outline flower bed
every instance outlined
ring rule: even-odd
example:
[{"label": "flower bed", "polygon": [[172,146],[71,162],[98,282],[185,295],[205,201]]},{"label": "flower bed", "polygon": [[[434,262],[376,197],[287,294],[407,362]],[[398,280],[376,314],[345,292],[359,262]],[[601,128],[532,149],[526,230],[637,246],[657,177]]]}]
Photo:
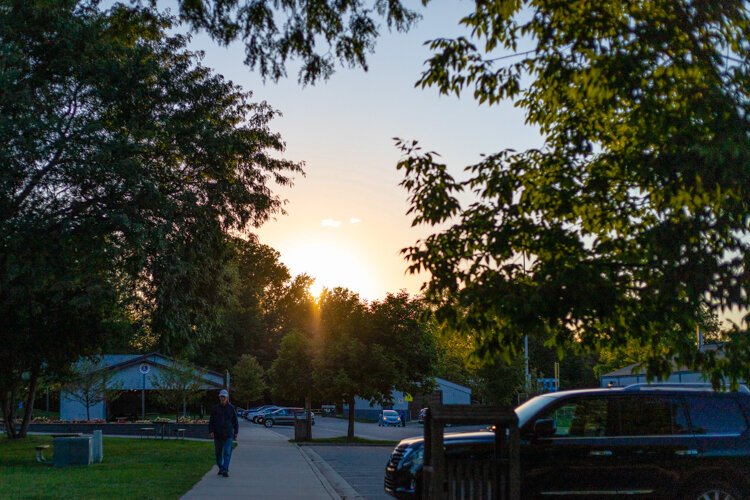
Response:
[{"label": "flower bed", "polygon": [[[47,433],[73,433],[77,432],[85,434],[91,434],[95,430],[101,430],[104,435],[131,436],[140,436],[142,427],[153,427],[155,422],[148,420],[146,421],[139,421],[132,423],[76,422],[47,422],[31,423],[29,426],[29,432]],[[174,430],[178,428],[185,429],[184,433],[185,437],[203,439],[210,439],[208,435],[208,427],[207,423],[184,423],[164,422],[163,424],[168,426],[166,432],[173,437]]]}]

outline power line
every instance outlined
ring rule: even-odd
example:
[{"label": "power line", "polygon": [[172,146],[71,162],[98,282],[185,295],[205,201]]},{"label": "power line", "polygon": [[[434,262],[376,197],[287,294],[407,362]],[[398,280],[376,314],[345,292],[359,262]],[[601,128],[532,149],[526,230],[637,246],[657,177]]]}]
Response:
[{"label": "power line", "polygon": [[[538,51],[538,49],[535,49],[526,51],[513,53],[485,60],[488,62],[491,62],[510,59],[512,58],[526,56],[530,54],[534,53]],[[748,61],[737,58],[728,55],[719,54],[720,57],[724,58],[729,61],[735,62],[741,64],[747,64]],[[567,47],[563,47],[563,50],[570,48],[569,46]]]}]

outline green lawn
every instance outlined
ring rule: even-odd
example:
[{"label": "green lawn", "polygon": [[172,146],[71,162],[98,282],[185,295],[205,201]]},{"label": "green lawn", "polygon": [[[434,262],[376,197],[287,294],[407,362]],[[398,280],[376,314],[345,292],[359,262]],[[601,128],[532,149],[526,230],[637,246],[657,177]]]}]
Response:
[{"label": "green lawn", "polygon": [[[190,489],[209,469],[214,462],[213,444],[209,442],[118,438],[104,438],[104,461],[100,464],[63,468],[55,468],[49,465],[36,463],[34,447],[39,444],[52,444],[52,438],[45,436],[33,436],[20,440],[10,440],[0,437],[0,498],[104,498],[177,499]],[[45,455],[51,459],[52,446]]]}]

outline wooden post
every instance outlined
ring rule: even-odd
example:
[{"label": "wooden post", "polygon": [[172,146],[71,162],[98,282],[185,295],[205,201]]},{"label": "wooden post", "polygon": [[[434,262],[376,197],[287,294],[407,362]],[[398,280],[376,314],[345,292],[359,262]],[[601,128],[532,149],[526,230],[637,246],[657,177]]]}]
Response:
[{"label": "wooden post", "polygon": [[[424,461],[422,481],[422,498],[426,500],[445,500],[449,498],[476,499],[488,497],[499,500],[518,500],[520,496],[520,468],[518,419],[512,409],[502,407],[459,405],[443,405],[440,393],[431,398],[425,420],[424,433]],[[490,461],[480,460],[447,459],[444,446],[444,428],[447,423],[460,424],[494,424],[494,455]]]},{"label": "wooden post", "polygon": [[429,500],[430,487],[432,478],[433,470],[431,465],[432,459],[432,421],[430,408],[429,407],[424,417],[424,452],[423,459],[422,482],[422,500]]},{"label": "wooden post", "polygon": [[517,424],[510,427],[510,433],[508,446],[509,454],[509,498],[513,500],[521,499],[521,493],[520,448],[520,433]]}]

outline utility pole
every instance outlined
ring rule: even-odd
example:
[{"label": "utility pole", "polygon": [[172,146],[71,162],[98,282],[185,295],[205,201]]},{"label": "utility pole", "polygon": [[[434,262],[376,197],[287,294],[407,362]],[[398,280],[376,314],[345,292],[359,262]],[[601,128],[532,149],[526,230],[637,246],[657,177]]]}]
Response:
[{"label": "utility pole", "polygon": [[525,335],[524,339],[525,373],[525,377],[526,389],[528,392],[530,385],[530,381],[529,358],[528,335]]},{"label": "utility pole", "polygon": [[[525,387],[527,394],[530,388],[530,380],[529,357],[528,334],[525,334],[524,339],[524,355],[525,377]],[[524,278],[526,275],[526,267],[525,252],[522,254],[523,270]]]}]

